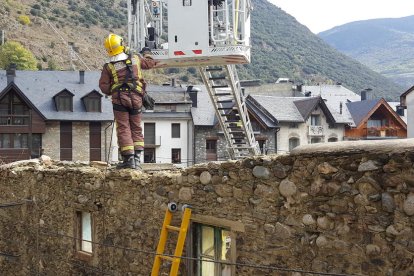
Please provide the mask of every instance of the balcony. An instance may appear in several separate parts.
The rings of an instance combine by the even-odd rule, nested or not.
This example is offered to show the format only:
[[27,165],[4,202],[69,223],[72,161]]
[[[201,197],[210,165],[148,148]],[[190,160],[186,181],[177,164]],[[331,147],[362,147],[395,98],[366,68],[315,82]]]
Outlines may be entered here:
[[324,131],[323,126],[309,126],[308,133],[309,136],[313,137],[317,137],[324,136]]
[[30,117],[29,115],[14,115],[8,114],[10,115],[0,115],[0,125],[15,126],[25,126],[29,125],[29,121]]
[[389,139],[398,138],[398,133],[397,129],[390,127],[386,127],[382,126],[384,127],[377,127],[379,128],[371,127],[366,129],[366,139]]

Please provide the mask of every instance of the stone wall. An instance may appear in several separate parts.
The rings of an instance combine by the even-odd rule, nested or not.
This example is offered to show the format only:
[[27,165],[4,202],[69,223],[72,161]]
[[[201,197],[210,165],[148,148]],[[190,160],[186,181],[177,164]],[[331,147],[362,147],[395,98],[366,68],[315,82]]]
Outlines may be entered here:
[[[290,155],[257,157],[231,162],[201,164],[183,170],[142,173],[130,170],[115,171],[97,163],[88,164],[50,161],[46,158],[9,164],[0,167],[0,202],[22,204],[0,209],[0,251],[10,256],[0,255],[1,275],[149,275],[167,203],[173,201],[192,204],[195,219],[230,228],[236,238],[235,262],[247,264],[339,274],[382,275],[414,275],[414,139],[381,142],[363,141],[309,145],[296,148]],[[93,221],[94,255],[85,257],[76,250],[76,215],[78,211],[91,212]],[[239,265],[233,268],[235,275],[307,275],[292,272]],[[186,260],[181,267],[182,275],[191,275],[187,270],[190,262]],[[192,244],[188,241],[185,256]]]

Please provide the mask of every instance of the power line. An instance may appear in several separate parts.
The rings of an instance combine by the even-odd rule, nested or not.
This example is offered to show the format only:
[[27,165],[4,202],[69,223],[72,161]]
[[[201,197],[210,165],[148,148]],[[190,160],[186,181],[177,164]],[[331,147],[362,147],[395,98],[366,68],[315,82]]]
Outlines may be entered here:
[[158,254],[150,251],[134,248],[127,247],[113,244],[106,244],[90,241],[85,240],[75,237],[55,232],[47,231],[41,231],[40,234],[44,234],[50,236],[55,236],[82,241],[86,241],[96,245],[128,251],[140,253],[149,254],[155,256],[162,256],[174,258],[179,258],[183,260],[188,260],[193,261],[214,263],[228,265],[239,267],[245,267],[252,268],[269,270],[273,271],[294,272],[310,274],[315,275],[343,276],[355,276],[359,274],[348,274],[338,273],[322,272],[310,271],[299,269],[294,269],[284,268],[266,265],[260,265],[238,262],[231,262],[211,260],[192,257],[181,256],[177,256],[170,254]]

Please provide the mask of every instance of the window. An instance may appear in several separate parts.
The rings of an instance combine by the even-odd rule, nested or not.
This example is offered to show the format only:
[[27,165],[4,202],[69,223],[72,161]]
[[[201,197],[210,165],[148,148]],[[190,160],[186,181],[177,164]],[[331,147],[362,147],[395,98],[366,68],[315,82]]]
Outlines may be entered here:
[[72,159],[72,122],[61,122],[60,125],[60,160],[64,160],[71,161]]
[[155,148],[145,148],[144,151],[144,163],[156,163],[156,161]]
[[181,162],[181,149],[172,149],[172,163],[176,164],[180,164]]
[[328,142],[336,142],[339,140],[335,137],[332,137],[328,139]]
[[60,111],[72,111],[72,97],[68,96],[60,96],[58,97],[57,98],[57,110]]
[[82,98],[85,108],[87,112],[102,112],[101,105],[101,99],[102,95],[98,92],[94,90]]
[[[12,134],[6,133],[2,133],[4,134],[0,134],[0,148],[7,148],[24,149],[28,149],[29,147],[29,142],[28,144],[29,138],[28,140],[29,136],[27,133],[10,133]],[[35,134],[33,134],[33,137],[36,137]]]
[[28,148],[28,134],[24,134],[19,133],[15,134],[14,135],[14,140],[13,138],[14,143],[13,147],[16,148]]
[[[195,275],[204,276],[228,276],[233,275],[231,266],[223,263],[215,263],[210,261],[233,262],[233,253],[235,249],[234,240],[230,231],[230,230],[224,228],[195,223],[193,225],[193,238],[195,242],[195,257],[201,260],[196,262],[195,268]],[[202,260],[208,260],[203,262]]]
[[367,127],[381,127],[383,125],[383,121],[381,120],[368,120],[367,123]]
[[145,145],[155,145],[155,123],[144,123],[144,141]]
[[73,101],[72,101],[74,94],[73,94],[67,90],[63,90],[53,97],[53,99],[54,99],[57,111],[69,111],[69,112],[73,111]]
[[11,148],[10,134],[0,134],[0,148]]
[[320,143],[322,142],[321,138],[311,138],[311,144]]
[[90,161],[101,161],[101,123],[99,122],[90,122],[89,127],[89,135],[90,155]]
[[92,235],[93,235],[92,228],[92,218],[91,213],[87,212],[79,211],[76,213],[77,221],[77,247],[76,245],[77,250],[82,252],[91,254],[93,252]]
[[267,153],[267,149],[266,140],[262,139],[257,139],[257,143],[258,142],[261,154],[265,154]]
[[0,125],[29,125],[29,107],[22,101],[18,95],[12,92],[3,97],[0,101]]
[[293,150],[296,147],[300,145],[300,141],[299,138],[293,137],[289,139],[289,151]]
[[297,123],[290,123],[289,126],[289,128],[298,128],[299,126],[299,124]]
[[99,97],[88,97],[84,99],[84,101],[85,107],[87,112],[101,112],[101,98]]
[[192,0],[183,0],[183,6],[191,6],[192,4]]
[[37,158],[41,156],[42,154],[42,134],[32,134],[32,143],[31,154],[31,158]]
[[206,142],[206,160],[209,161],[216,161],[217,159],[217,140],[215,139],[207,139]]
[[178,123],[173,123],[171,124],[172,134],[172,138],[180,138],[180,124]]
[[321,121],[320,116],[319,114],[315,115],[311,115],[311,125],[314,126],[319,126],[321,125]]

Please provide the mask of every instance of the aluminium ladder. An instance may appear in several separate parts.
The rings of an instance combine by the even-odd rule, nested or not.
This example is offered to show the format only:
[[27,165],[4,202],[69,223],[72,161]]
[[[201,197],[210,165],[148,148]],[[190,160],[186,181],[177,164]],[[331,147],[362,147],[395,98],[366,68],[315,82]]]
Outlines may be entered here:
[[253,130],[239,80],[235,65],[221,65],[213,66],[198,67],[204,83],[208,91],[210,98],[215,109],[216,115],[227,142],[227,148],[231,159],[238,159],[253,155],[260,155],[260,150],[254,136]]
[[[182,208],[184,212],[182,217],[181,226],[179,227],[174,226],[170,225],[173,215],[173,214],[177,209],[177,205],[174,203],[170,203],[166,211],[158,245],[157,248],[153,266],[151,276],[158,276],[162,260],[166,260],[171,262],[170,276],[174,276],[178,275],[179,267],[183,250],[185,240],[190,221],[191,215],[191,207],[185,204]],[[164,252],[168,236],[168,231],[174,231],[178,232],[177,244],[175,249],[174,256],[168,256],[164,255]]]

